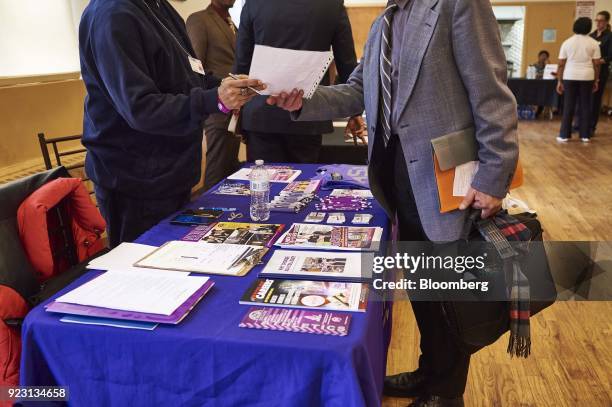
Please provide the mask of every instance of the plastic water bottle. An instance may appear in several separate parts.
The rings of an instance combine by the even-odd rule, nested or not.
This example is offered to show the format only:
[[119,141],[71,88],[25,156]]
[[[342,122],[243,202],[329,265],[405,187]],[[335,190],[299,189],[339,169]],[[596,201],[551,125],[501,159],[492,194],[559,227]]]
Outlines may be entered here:
[[270,190],[269,175],[263,160],[256,160],[255,165],[250,174],[250,195],[251,199],[250,210],[250,216],[253,221],[267,221],[270,217],[269,196]]

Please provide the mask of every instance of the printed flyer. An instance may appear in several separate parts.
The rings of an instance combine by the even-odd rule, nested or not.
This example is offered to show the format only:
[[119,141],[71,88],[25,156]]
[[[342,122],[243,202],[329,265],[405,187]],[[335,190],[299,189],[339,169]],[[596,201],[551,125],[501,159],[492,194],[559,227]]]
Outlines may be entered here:
[[296,308],[321,309],[339,311],[365,312],[367,304],[369,290],[367,284],[357,283],[297,280],[266,279],[257,279],[245,293],[240,301],[241,304],[248,304],[264,306],[272,306]]

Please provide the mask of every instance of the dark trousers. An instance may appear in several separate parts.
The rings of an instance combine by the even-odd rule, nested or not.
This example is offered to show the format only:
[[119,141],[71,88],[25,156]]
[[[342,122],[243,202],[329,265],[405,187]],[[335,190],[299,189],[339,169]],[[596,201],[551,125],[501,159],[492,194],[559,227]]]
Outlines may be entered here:
[[207,147],[206,154],[206,165],[205,172],[204,189],[207,190],[233,173],[239,168],[240,164],[238,159],[238,155],[240,146],[240,139],[233,134],[227,131],[228,122],[227,115],[220,118],[211,116],[207,120],[204,127]]
[[110,247],[114,248],[122,242],[132,242],[145,232],[157,224],[166,217],[179,210],[189,202],[190,196],[190,190],[175,196],[159,199],[133,198],[119,192],[95,185],[95,190],[97,202],[100,210],[106,221]]
[[601,112],[602,103],[602,99],[605,91],[607,82],[609,77],[609,69],[608,65],[602,65],[599,79],[600,79],[598,91],[593,94],[592,99],[592,107],[591,126],[591,130],[594,132],[597,126]]
[[250,130],[247,134],[247,160],[252,162],[258,159],[262,159],[266,162],[289,163],[317,163],[322,143],[322,135],[307,135],[285,134],[250,132]]
[[[429,377],[428,390],[430,394],[448,398],[452,398],[462,396],[466,385],[470,359],[470,354],[461,350],[451,336],[440,302],[412,301],[411,304],[421,336],[420,341],[421,355],[419,359],[419,370],[425,372]],[[403,152],[398,138],[394,135],[386,150],[380,141],[381,137],[375,137],[374,155],[383,181],[383,187],[387,199],[396,209],[399,231],[399,240],[404,241],[427,241],[428,239],[423,229],[419,216],[409,177]]]
[[560,133],[560,137],[569,139],[571,136],[573,118],[577,102],[580,106],[579,113],[579,133],[581,138],[590,138],[591,132],[591,113],[592,93],[593,81],[585,81],[563,80],[564,90],[564,102],[562,123]]

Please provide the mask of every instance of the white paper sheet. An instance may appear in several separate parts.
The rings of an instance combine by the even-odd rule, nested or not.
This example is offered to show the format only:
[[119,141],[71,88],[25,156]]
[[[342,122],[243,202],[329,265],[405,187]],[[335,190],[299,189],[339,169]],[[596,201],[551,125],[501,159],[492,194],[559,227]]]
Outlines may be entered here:
[[311,98],[333,59],[332,51],[305,51],[277,48],[259,45],[255,45],[249,76],[251,78],[260,80],[268,86],[262,93],[268,95],[277,95],[283,92],[289,92],[294,89],[305,90],[304,98]]
[[146,256],[158,248],[157,247],[148,245],[124,242],[106,254],[90,261],[87,267],[89,269],[105,270],[116,269],[124,269],[129,268],[140,259]]
[[479,166],[479,161],[472,161],[464,164],[460,165],[455,168],[455,173],[453,187],[453,196],[460,197],[466,196],[468,192],[474,177],[478,170]]
[[167,315],[171,314],[203,285],[209,278],[186,276],[180,273],[156,270],[143,270],[127,273],[116,271],[108,271],[55,300],[60,302],[107,308],[119,310]]

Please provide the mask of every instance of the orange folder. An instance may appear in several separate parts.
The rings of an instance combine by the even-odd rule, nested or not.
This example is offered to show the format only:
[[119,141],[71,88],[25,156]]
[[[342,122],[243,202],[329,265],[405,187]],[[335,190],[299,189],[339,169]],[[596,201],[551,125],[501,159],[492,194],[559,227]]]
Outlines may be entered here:
[[[453,188],[455,173],[455,167],[445,171],[441,170],[438,160],[435,154],[434,155],[435,174],[438,188],[440,207],[440,213],[446,213],[458,209],[464,198],[455,196],[453,194]],[[518,187],[523,184],[523,169],[519,160],[510,188],[511,190]]]

